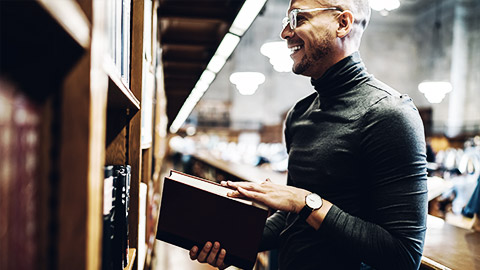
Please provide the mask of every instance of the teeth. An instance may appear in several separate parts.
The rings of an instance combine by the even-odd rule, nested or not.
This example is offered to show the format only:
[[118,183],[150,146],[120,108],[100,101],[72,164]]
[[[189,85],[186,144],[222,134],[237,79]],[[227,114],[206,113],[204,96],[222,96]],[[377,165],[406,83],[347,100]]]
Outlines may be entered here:
[[301,46],[295,46],[290,48],[292,52],[295,52],[301,49]]

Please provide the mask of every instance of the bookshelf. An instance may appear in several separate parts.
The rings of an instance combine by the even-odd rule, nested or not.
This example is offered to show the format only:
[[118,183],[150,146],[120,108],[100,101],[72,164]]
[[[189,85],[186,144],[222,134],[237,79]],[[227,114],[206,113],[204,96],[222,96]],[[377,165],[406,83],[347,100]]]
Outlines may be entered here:
[[[127,165],[131,166],[130,201],[128,218],[129,262],[124,269],[141,269],[148,265],[147,254],[151,254],[152,244],[148,242],[154,231],[146,229],[156,222],[154,197],[159,194],[159,176],[165,152],[166,132],[165,100],[161,63],[158,59],[157,0],[96,1],[92,0],[30,0],[26,1],[0,1],[1,52],[0,65],[0,101],[6,116],[0,118],[0,127],[4,133],[0,147],[2,153],[1,162],[11,168],[1,170],[2,182],[0,194],[4,217],[0,223],[0,246],[4,251],[0,257],[0,269],[101,269],[102,257],[104,165]],[[36,119],[21,126],[15,120],[26,110],[27,119]],[[148,197],[140,199],[140,183],[146,183]],[[140,228],[139,223],[142,215],[147,215],[146,223]],[[25,170],[22,166],[21,158],[30,160]],[[17,146],[25,148],[25,152],[16,153]],[[142,200],[147,204],[140,206]],[[24,198],[20,204],[18,198]]]

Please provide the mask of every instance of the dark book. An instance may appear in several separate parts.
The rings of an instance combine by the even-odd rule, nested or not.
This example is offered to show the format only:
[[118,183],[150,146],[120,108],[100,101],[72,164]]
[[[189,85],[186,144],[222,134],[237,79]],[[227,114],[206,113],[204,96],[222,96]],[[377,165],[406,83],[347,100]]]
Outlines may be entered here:
[[0,222],[0,239],[2,251],[0,258],[0,269],[34,269],[40,257],[41,248],[40,241],[40,217],[38,213],[40,208],[39,191],[41,183],[40,167],[41,143],[41,120],[42,114],[39,106],[13,84],[6,80],[0,78],[0,158],[1,162],[0,169],[0,209],[1,213]]
[[113,260],[112,251],[114,248],[114,207],[114,190],[113,179],[114,181],[113,172],[113,166],[105,166],[104,171],[104,186],[103,209],[103,229],[102,252],[102,270],[113,270]]
[[170,174],[164,181],[157,232],[157,239],[170,243],[189,250],[195,245],[201,248],[208,241],[213,242],[218,241],[227,252],[225,263],[245,269],[252,269],[255,263],[266,219],[268,215],[268,207],[248,200],[227,197],[227,193],[233,190],[217,183],[172,170]]
[[1,181],[0,188],[0,212],[2,216],[0,219],[0,247],[2,251],[0,254],[0,269],[7,269],[14,266],[14,262],[10,257],[13,253],[10,248],[10,244],[12,239],[9,234],[13,233],[11,213],[11,209],[18,198],[14,197],[12,192],[16,177],[12,168],[14,167],[15,148],[14,125],[13,117],[14,109],[14,93],[11,85],[4,81],[0,77],[0,155],[1,164],[0,169],[0,177]]
[[127,204],[129,187],[131,174],[130,173],[130,165],[113,165],[114,187],[114,192],[115,196],[114,205],[115,210],[113,223],[114,225],[114,248],[113,252],[114,256],[114,269],[124,269],[128,264],[128,208]]

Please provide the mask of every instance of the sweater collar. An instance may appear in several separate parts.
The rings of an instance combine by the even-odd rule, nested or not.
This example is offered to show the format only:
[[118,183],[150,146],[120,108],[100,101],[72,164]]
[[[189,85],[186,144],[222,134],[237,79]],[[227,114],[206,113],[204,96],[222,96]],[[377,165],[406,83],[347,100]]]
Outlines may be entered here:
[[339,95],[351,89],[355,86],[371,77],[371,75],[367,73],[365,66],[362,61],[359,52],[356,52],[338,62],[331,67],[318,79],[311,79],[311,82],[320,97],[331,97]]

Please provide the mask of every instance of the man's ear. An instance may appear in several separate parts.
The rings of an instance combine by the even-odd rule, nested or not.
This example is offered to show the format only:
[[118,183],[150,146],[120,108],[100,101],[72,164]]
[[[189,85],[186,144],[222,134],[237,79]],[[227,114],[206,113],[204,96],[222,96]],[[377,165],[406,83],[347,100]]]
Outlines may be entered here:
[[354,21],[354,17],[352,12],[348,10],[342,12],[338,18],[339,25],[338,26],[337,33],[337,37],[342,38],[343,38],[349,34],[353,28]]

